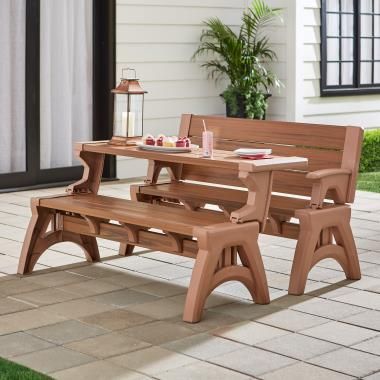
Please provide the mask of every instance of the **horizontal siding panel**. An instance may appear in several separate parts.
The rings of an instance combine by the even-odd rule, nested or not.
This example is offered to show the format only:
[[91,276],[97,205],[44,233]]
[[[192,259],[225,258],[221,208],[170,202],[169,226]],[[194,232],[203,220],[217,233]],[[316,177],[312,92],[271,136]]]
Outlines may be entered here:
[[209,80],[210,81],[204,80],[193,80],[171,81],[154,81],[150,82],[144,81],[141,82],[142,86],[148,93],[146,96],[146,100],[173,99],[196,98],[215,97],[215,95],[223,91],[226,86],[226,82],[221,82],[216,85],[213,81]]
[[[146,43],[158,43],[162,42],[169,43],[199,43],[201,34],[205,27],[204,25],[152,25],[133,25],[120,24],[117,29],[117,38],[118,44],[131,43],[135,44]],[[280,44],[286,42],[286,27],[274,27],[266,34],[269,36],[271,43]],[[239,27],[232,27],[233,31],[238,35]]]
[[[141,63],[134,63],[133,67],[136,71],[138,77],[144,80],[144,82],[150,81],[181,80],[196,80],[205,79],[206,72],[198,63],[190,62],[184,62],[180,63],[174,62],[147,62]],[[122,68],[127,67],[127,63],[117,63],[116,67],[117,69],[117,78],[121,77]]]
[[305,26],[303,30],[304,30],[304,43],[307,44],[320,44],[321,40],[320,33],[320,28],[316,26]]
[[305,98],[316,97],[320,97],[320,84],[319,80],[305,80],[304,83],[304,96]]
[[321,24],[320,11],[319,9],[305,8],[304,11],[304,25],[307,26],[320,26]]
[[358,113],[377,111],[379,110],[379,95],[370,95],[366,96],[362,95],[361,96],[327,97],[315,99],[305,99],[304,104],[304,115],[314,115],[346,113],[352,113],[353,110]]
[[380,112],[379,111],[375,112],[365,112],[337,114],[324,115],[304,116],[304,122],[319,123],[337,125],[347,125],[360,126],[364,128],[380,128]]
[[[163,43],[159,44],[142,44],[118,45],[117,52],[117,62],[121,63],[148,62],[190,62],[193,55],[198,45],[199,44],[168,44]],[[278,58],[278,62],[285,62],[286,58],[286,46],[279,44],[271,44],[271,47],[276,51]]]
[[151,6],[147,7],[131,5],[119,5],[117,11],[117,24],[135,24],[150,25],[154,24],[159,25],[176,25],[185,24],[200,25],[205,20],[212,17],[218,17],[222,19],[224,23],[231,25],[239,25],[242,13],[241,9],[212,8],[180,7],[158,6]]
[[268,105],[267,115],[271,118],[274,116],[280,116],[284,118],[282,119],[285,119],[284,115],[286,115],[287,108],[286,107],[286,97],[281,98],[275,97],[269,98]]
[[318,44],[305,44],[304,47],[304,62],[319,62],[320,60],[320,45]]
[[309,62],[304,64],[304,78],[305,80],[314,79],[320,79],[320,63],[318,62]]
[[155,135],[155,136],[161,133],[165,133],[167,135],[177,135],[178,133],[180,122],[180,116],[176,117],[169,118],[169,117],[159,119],[155,118],[155,119],[144,118],[144,134],[149,133]]
[[233,2],[230,0],[117,0],[117,5],[128,5],[151,6],[165,6],[188,7],[208,7],[213,8],[217,7],[230,8],[239,8],[244,9],[247,4],[247,0],[234,0]]
[[176,99],[152,101],[145,101],[145,114],[147,118],[173,118],[185,113],[210,114],[225,114],[225,106],[222,100],[217,96],[213,98],[198,98]]
[[321,5],[320,0],[303,0],[304,6],[306,8],[320,8]]

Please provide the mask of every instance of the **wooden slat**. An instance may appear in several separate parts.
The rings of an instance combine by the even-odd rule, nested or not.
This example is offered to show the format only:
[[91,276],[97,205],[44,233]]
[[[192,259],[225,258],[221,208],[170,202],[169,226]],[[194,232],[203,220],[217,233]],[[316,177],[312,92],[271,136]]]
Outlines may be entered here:
[[273,121],[263,121],[211,116],[193,115],[191,121],[191,125],[189,133],[190,136],[201,136],[203,128],[202,119],[206,120],[208,129],[214,132],[214,137],[228,140],[258,142],[276,144],[294,145],[343,150],[345,142],[346,127],[314,124]]
[[[204,201],[211,204],[230,205],[237,208],[241,207],[246,203],[247,197],[247,191],[243,189],[242,190],[183,182],[177,182],[155,185],[143,186],[139,189],[142,194],[183,200],[196,201]],[[290,216],[294,216],[295,210],[303,209],[309,206],[311,200],[278,195],[272,195],[270,205],[270,213]],[[324,206],[327,207],[331,204],[325,203]]]
[[350,178],[348,191],[347,194],[346,202],[353,203],[355,198],[357,176],[359,168],[363,136],[363,131],[361,128],[353,127],[348,127],[346,135],[345,146],[342,162],[342,168],[349,169],[353,172]]
[[199,226],[204,226],[224,222],[228,219],[221,213],[215,212],[203,213],[164,207],[157,205],[153,205],[141,202],[135,202],[111,197],[89,194],[78,194],[55,198],[41,199],[40,206],[94,217],[115,220],[121,222],[133,224],[140,226],[160,229],[192,236],[194,227]]
[[286,169],[306,169],[307,165],[307,159],[302,157],[279,157],[269,160],[258,160],[254,161],[244,160],[234,155],[229,151],[215,150],[213,158],[202,158],[200,150],[194,150],[188,153],[174,153],[142,150],[138,147],[132,146],[121,146],[104,143],[93,142],[93,143],[82,144],[84,151],[123,156],[147,159],[155,161],[168,162],[179,164],[185,164],[210,168],[232,169],[236,171],[243,166],[245,171],[252,172],[256,172]]
[[[259,148],[272,149],[272,154],[282,156],[293,156],[304,157],[308,159],[308,171],[312,171],[331,168],[340,168],[342,160],[343,152],[339,150],[326,150],[309,148],[291,145],[281,145],[257,143],[246,141],[234,141],[216,138],[214,141],[214,148],[217,149],[232,151],[239,148]],[[200,146],[202,142],[200,137],[194,136],[191,142]]]

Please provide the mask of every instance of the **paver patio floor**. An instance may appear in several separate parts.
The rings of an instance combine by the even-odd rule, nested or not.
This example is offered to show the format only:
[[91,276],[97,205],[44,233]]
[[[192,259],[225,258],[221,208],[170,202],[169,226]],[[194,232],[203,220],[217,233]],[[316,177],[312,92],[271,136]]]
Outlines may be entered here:
[[[160,252],[136,249],[134,257],[122,258],[117,255],[118,243],[99,240],[102,262],[90,266],[85,262],[81,250],[75,245],[64,243],[55,246],[42,256],[33,274],[20,278],[15,275],[19,256],[30,214],[29,205],[30,197],[64,192],[62,188],[0,194],[0,356],[28,366],[58,379],[219,379],[223,377],[227,379],[348,379],[353,378],[380,379],[380,194],[358,192],[353,209],[352,225],[360,255],[362,278],[359,282],[347,281],[338,265],[332,260],[322,261],[310,274],[306,294],[300,297],[288,296],[287,289],[295,241],[261,235],[260,243],[271,293],[271,304],[263,306],[250,303],[248,292],[239,283],[229,283],[220,287],[209,297],[203,321],[193,325],[182,322],[181,317],[193,260]],[[101,194],[128,198],[129,183],[115,182],[102,185]]]

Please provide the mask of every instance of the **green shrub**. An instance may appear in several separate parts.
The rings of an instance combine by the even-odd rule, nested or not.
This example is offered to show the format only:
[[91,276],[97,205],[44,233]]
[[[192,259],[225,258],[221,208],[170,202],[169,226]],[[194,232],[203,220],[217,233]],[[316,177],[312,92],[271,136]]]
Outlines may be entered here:
[[380,171],[380,128],[375,130],[365,131],[364,136],[360,165],[360,172],[369,172]]

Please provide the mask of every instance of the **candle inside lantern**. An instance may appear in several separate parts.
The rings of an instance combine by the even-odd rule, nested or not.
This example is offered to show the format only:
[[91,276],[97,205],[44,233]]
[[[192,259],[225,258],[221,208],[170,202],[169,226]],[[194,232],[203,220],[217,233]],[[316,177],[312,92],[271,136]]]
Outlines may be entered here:
[[[133,112],[122,112],[122,136],[134,137],[135,135],[135,113]],[[128,136],[127,133],[127,126],[128,128]],[[128,117],[128,119],[127,118],[127,114],[129,114]],[[127,121],[127,119],[128,120],[128,124]]]

